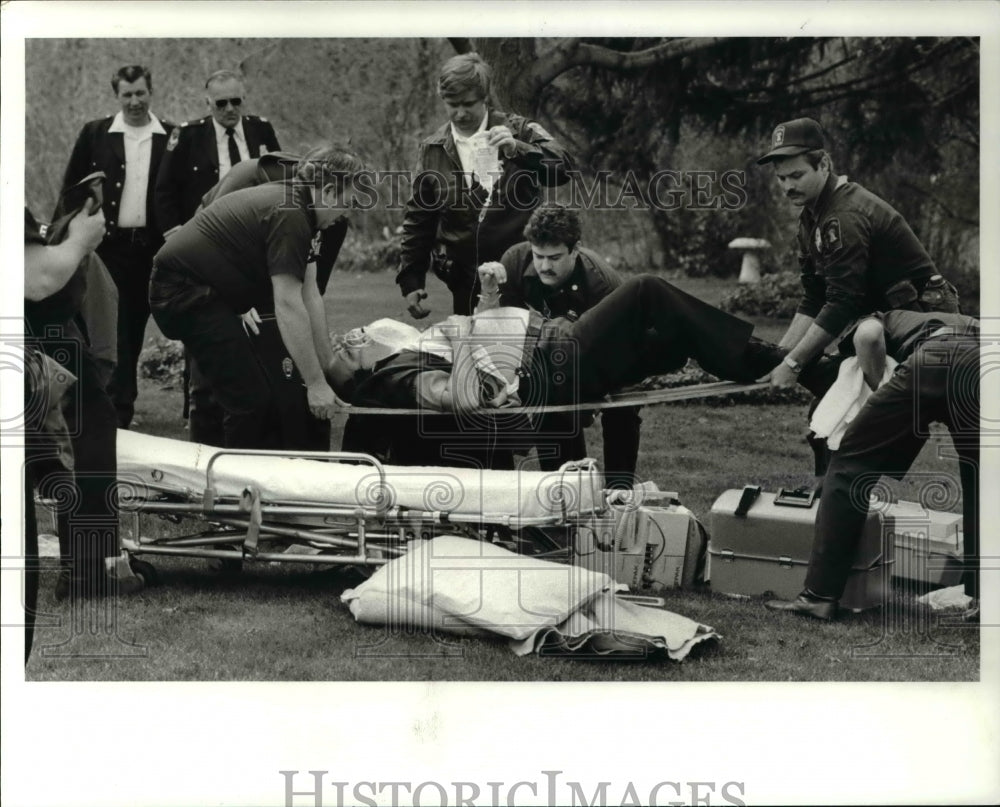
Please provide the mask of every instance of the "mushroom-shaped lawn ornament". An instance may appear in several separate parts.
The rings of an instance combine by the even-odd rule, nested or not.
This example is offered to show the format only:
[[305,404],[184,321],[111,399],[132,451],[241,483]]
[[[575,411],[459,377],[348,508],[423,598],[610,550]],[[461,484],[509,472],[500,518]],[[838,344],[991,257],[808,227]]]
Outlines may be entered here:
[[735,239],[728,244],[728,248],[742,251],[742,260],[740,273],[738,283],[757,283],[761,280],[759,253],[771,247],[770,243],[764,239],[741,237]]

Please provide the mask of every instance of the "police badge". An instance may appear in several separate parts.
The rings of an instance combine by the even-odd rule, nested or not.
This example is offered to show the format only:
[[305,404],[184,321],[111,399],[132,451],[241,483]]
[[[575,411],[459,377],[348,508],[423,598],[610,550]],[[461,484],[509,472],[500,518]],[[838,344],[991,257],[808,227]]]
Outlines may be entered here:
[[294,364],[291,358],[286,356],[282,360],[282,371],[286,379],[291,379],[294,371]]
[[822,226],[822,240],[828,252],[834,252],[842,246],[841,232],[838,218],[834,217],[825,222]]

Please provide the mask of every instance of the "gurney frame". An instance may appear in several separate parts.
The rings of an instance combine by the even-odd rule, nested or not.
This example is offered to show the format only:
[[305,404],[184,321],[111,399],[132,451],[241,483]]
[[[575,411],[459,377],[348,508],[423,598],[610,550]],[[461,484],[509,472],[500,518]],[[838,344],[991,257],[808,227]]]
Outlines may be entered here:
[[[180,491],[154,482],[119,479],[119,505],[123,520],[120,545],[133,571],[149,586],[159,580],[155,568],[139,556],[184,557],[220,561],[224,572],[240,570],[245,561],[354,567],[371,571],[403,553],[411,540],[443,534],[457,534],[492,541],[519,552],[568,561],[571,542],[569,532],[578,525],[595,522],[606,507],[604,494],[595,483],[596,461],[589,458],[564,464],[558,471],[560,484],[589,485],[591,507],[583,512],[569,512],[563,500],[560,514],[527,517],[506,513],[457,513],[444,510],[420,510],[391,504],[384,465],[371,455],[345,452],[305,452],[217,449],[207,464],[203,491]],[[362,506],[296,501],[265,501],[251,482],[239,497],[219,496],[214,472],[221,457],[233,456],[295,458],[366,465],[377,475],[378,483],[370,489],[370,501]],[[143,533],[143,519],[147,515],[178,523],[192,519],[207,527],[191,534],[151,537]],[[565,539],[554,538],[551,533],[565,533]],[[131,521],[131,537],[123,528]]]

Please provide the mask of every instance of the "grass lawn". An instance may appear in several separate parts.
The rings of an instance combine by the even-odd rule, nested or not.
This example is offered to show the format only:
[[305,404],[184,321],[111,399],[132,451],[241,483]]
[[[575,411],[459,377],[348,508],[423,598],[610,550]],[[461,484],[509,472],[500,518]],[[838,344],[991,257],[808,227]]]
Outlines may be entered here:
[[[340,592],[361,580],[349,571],[317,571],[286,565],[253,564],[240,576],[225,578],[197,559],[155,559],[162,584],[122,598],[117,604],[92,614],[70,614],[67,604],[55,602],[51,575],[43,576],[36,650],[25,672],[30,680],[436,680],[465,681],[976,681],[979,676],[979,629],[947,624],[917,606],[908,592],[896,590],[889,606],[826,625],[766,611],[762,598],[741,601],[707,590],[667,592],[667,608],[716,628],[724,640],[700,646],[682,665],[655,658],[630,662],[514,656],[503,643],[468,639],[439,639],[416,632],[394,632],[356,624],[339,599]],[[673,492],[706,523],[713,500],[726,489],[757,483],[767,490],[813,483],[811,451],[805,441],[805,404],[749,405],[734,399],[645,408],[639,475]],[[408,319],[390,273],[354,275],[335,274],[326,298],[332,327],[342,330],[384,315]],[[137,430],[185,440],[179,389],[163,389],[145,380],[140,383]],[[953,460],[937,458],[937,448],[951,448],[943,430],[928,444],[908,480],[892,486],[901,498],[919,499],[921,475],[957,477]],[[677,284],[712,303],[727,289],[720,281],[683,279]],[[435,283],[430,301],[435,319],[447,313],[444,288]],[[777,339],[786,323],[760,321],[757,335]],[[591,455],[600,457],[600,423],[587,432]],[[338,446],[345,416],[336,416],[333,445]],[[80,618],[95,621],[82,631],[70,627]]]

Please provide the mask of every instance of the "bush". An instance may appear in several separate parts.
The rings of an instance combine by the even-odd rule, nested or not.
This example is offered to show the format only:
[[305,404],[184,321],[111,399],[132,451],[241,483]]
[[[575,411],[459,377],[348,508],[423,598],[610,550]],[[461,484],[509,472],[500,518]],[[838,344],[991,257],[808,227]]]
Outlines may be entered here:
[[367,240],[361,237],[351,238],[345,241],[334,266],[335,270],[353,273],[378,272],[398,268],[401,251],[401,242],[399,236]]
[[144,349],[139,356],[138,370],[140,377],[160,382],[162,386],[181,386],[184,367],[184,348],[181,342],[167,339],[161,336],[157,336],[152,344]]
[[735,291],[721,298],[719,306],[722,310],[732,313],[741,313],[747,315],[790,319],[794,314],[803,293],[798,274],[783,272],[763,277],[758,284],[741,284]]
[[[783,389],[768,387],[752,391],[738,392],[706,398],[675,401],[672,405],[705,405],[724,406],[745,405],[808,404],[813,400],[812,394],[802,387],[798,385]],[[639,385],[632,389],[641,390],[669,389],[718,382],[717,378],[707,373],[694,362],[690,361],[683,369],[674,373],[647,378]]]

